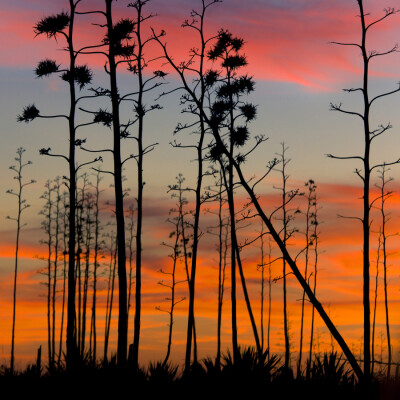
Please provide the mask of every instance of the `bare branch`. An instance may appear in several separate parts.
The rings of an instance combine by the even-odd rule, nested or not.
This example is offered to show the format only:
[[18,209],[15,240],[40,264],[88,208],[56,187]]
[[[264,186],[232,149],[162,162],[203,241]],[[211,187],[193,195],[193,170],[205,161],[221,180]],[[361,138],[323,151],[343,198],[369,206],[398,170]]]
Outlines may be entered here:
[[393,8],[389,7],[384,9],[385,15],[377,20],[367,25],[365,29],[365,32],[367,32],[369,28],[370,28],[375,25],[384,20],[390,16],[398,12],[398,10],[396,10]]
[[353,219],[357,220],[361,222],[363,222],[363,219],[359,217],[348,216],[344,216],[339,214],[337,216],[338,218],[349,219]]
[[370,142],[377,137],[378,137],[384,133],[388,130],[392,128],[392,126],[389,122],[386,126],[380,125],[379,128],[371,132],[370,133],[371,137],[370,138]]
[[92,167],[93,170],[99,173],[103,173],[112,174],[110,175],[114,176],[114,172],[100,169],[94,168]]
[[372,103],[376,100],[380,98],[385,97],[391,95],[400,91],[400,84],[399,82],[399,87],[397,89],[390,92],[385,93],[377,96],[372,99],[369,104],[371,106]]
[[375,165],[369,169],[371,173],[374,169],[387,166],[398,164],[400,164],[400,158],[395,161],[388,163],[384,163]]
[[331,41],[333,42],[329,42],[329,44],[333,44],[343,46],[354,46],[360,48],[358,49],[362,49],[361,45],[360,45],[356,43],[347,43],[339,42]]
[[254,191],[255,186],[263,180],[279,162],[279,161],[276,157],[275,159],[269,162],[267,166],[267,170],[265,174],[253,184],[252,189]]
[[39,150],[39,154],[41,155],[45,155],[53,157],[62,158],[66,160],[69,164],[69,158],[67,156],[60,154],[54,154],[50,153],[51,149],[52,148],[46,148],[48,149],[43,148]]
[[340,107],[342,107],[342,103],[339,104],[339,105],[331,103],[330,104],[330,111],[336,111],[341,112],[346,114],[355,115],[359,117],[363,120],[364,120],[364,116],[363,115],[359,113],[346,110],[344,110]]
[[97,162],[100,161],[102,162],[103,160],[101,156],[99,157],[98,157],[93,160],[79,165],[75,170],[75,172],[78,172],[79,169],[87,165],[89,165]]
[[360,156],[335,156],[331,154],[327,154],[325,155],[329,158],[343,160],[360,159],[358,160],[364,161],[364,158]]
[[91,11],[79,12],[75,11],[76,14],[80,15],[97,14],[102,14],[100,15],[106,16],[106,13],[102,11]]
[[348,93],[350,93],[358,91],[364,92],[364,89],[362,88],[346,88],[342,89],[342,90]]
[[371,60],[372,58],[387,55],[396,52],[398,52],[398,44],[396,44],[389,50],[385,52],[378,52],[375,50],[370,51],[368,58],[368,60]]
[[365,178],[361,175],[361,171],[360,170],[356,168],[354,172],[356,174],[360,177],[363,182],[365,181]]
[[81,146],[80,145],[80,149],[87,152],[94,153],[110,152],[112,153],[115,152],[111,149],[94,150],[88,149]]

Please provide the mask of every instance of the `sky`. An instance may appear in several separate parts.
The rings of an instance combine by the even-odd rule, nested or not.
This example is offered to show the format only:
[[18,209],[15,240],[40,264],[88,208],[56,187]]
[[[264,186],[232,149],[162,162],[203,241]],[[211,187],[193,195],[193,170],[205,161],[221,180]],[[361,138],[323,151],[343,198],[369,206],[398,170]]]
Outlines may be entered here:
[[[362,110],[361,97],[356,94],[347,94],[342,89],[361,85],[362,60],[357,49],[335,45],[330,42],[352,42],[361,40],[357,2],[345,0],[254,0],[248,1],[226,0],[210,8],[206,25],[206,35],[213,35],[222,27],[243,38],[248,62],[247,71],[256,81],[256,89],[249,99],[258,105],[258,117],[251,127],[252,134],[265,134],[269,140],[254,153],[244,167],[247,177],[261,175],[268,161],[280,153],[282,141],[288,146],[290,188],[301,188],[308,179],[316,180],[321,207],[321,242],[319,294],[322,302],[329,307],[330,314],[349,343],[358,348],[362,332],[361,228],[356,221],[339,219],[337,215],[361,215],[361,183],[353,172],[357,163],[328,159],[325,154],[345,155],[362,154],[362,126],[356,118],[329,111],[329,103],[342,104],[345,109]],[[63,152],[67,142],[67,127],[56,121],[35,121],[30,124],[16,123],[16,117],[25,105],[34,103],[45,114],[59,113],[68,102],[67,86],[58,78],[36,79],[33,72],[38,60],[55,57],[60,63],[66,61],[62,42],[34,36],[33,27],[42,16],[68,9],[67,1],[21,0],[2,5],[0,12],[0,103],[1,133],[0,224],[0,364],[7,362],[10,348],[13,253],[15,225],[5,217],[15,215],[16,203],[4,192],[15,185],[9,166],[13,164],[16,149],[23,145],[26,157],[34,163],[26,169],[26,179],[35,179],[37,183],[26,188],[25,196],[31,206],[24,214],[25,226],[21,239],[21,269],[19,274],[16,348],[17,360],[20,364],[32,359],[37,345],[45,345],[46,337],[44,289],[38,271],[45,265],[35,257],[46,251],[39,243],[42,199],[45,181],[66,174],[66,166],[62,161],[39,156],[39,147],[50,147],[56,152]],[[167,239],[170,228],[166,220],[173,203],[166,189],[181,171],[190,183],[195,175],[195,155],[188,150],[174,149],[169,143],[175,139],[187,144],[193,138],[173,136],[173,131],[180,118],[179,96],[175,94],[155,100],[158,94],[146,95],[147,104],[157,102],[164,108],[146,119],[146,144],[159,143],[145,161],[144,288],[143,342],[142,362],[163,357],[166,345],[167,317],[154,309],[166,295],[157,283],[161,278],[158,270],[168,265],[168,250],[160,244]],[[212,236],[201,240],[197,306],[200,355],[211,355],[215,348],[216,251]],[[166,30],[165,42],[175,60],[184,60],[196,39],[193,33],[181,27],[182,23],[201,2],[197,0],[150,0],[147,10],[155,15],[148,24],[157,31]],[[400,146],[400,96],[396,95],[378,102],[372,111],[371,120],[374,127],[390,122],[394,126],[386,136],[376,141],[372,153],[373,162],[397,160]],[[400,346],[399,239],[394,235],[390,240],[390,300],[395,354],[398,359]],[[371,95],[395,89],[399,81],[400,54],[394,54],[376,59],[371,68]],[[370,31],[369,49],[386,51],[400,40],[399,13]],[[257,319],[259,314],[259,274],[256,267],[259,250],[255,247],[245,251],[246,269]],[[282,352],[281,282],[273,285],[273,351]],[[389,188],[395,192],[387,204],[392,215],[387,228],[396,234],[400,216],[399,168],[394,166],[389,173],[394,179]],[[174,337],[174,360],[181,363],[183,355],[187,301],[178,306]],[[294,352],[297,346],[300,289],[293,278],[289,278],[290,313]],[[271,210],[278,205],[279,174],[274,172],[259,190],[265,208]],[[78,45],[94,44],[99,37],[99,28],[89,25],[96,19],[81,16],[77,28]],[[111,137],[107,129],[90,127],[80,134],[93,146],[109,145]],[[94,68],[94,87],[106,85],[101,57],[81,60]],[[243,303],[239,308],[240,327],[239,336],[244,343],[252,344],[252,336]],[[383,4],[381,0],[365,0],[369,20],[381,16]],[[121,70],[118,87],[128,91],[135,87],[135,80],[125,71]],[[127,184],[132,190],[130,198],[135,198],[135,168],[131,164],[126,170]],[[126,8],[127,1],[119,0],[115,5],[115,18],[126,16],[133,10]],[[229,346],[229,306],[227,301],[223,327],[225,348]],[[177,86],[177,78],[166,68],[168,75],[162,90],[170,90]],[[102,204],[112,200],[111,182],[105,177]],[[89,10],[104,5],[98,0],[82,0],[81,10]],[[257,222],[240,234],[242,240],[260,229]],[[302,246],[300,232],[293,240],[291,251],[295,254]],[[152,44],[146,54],[149,60],[160,56],[159,49]],[[330,339],[319,320],[321,342],[328,346]],[[378,325],[382,330],[385,319],[380,302]],[[210,215],[204,215],[203,229],[214,222]],[[378,218],[374,213],[372,229],[378,231]],[[302,230],[304,222],[299,215],[295,223]],[[239,202],[245,203],[245,195],[238,191]],[[88,155],[78,154],[79,161],[87,161]],[[123,110],[123,117],[129,119],[129,108]],[[372,235],[373,249],[376,250],[376,235]],[[110,213],[105,211],[104,218],[111,218]],[[133,151],[126,147],[126,155]],[[275,275],[280,276],[276,265]]]

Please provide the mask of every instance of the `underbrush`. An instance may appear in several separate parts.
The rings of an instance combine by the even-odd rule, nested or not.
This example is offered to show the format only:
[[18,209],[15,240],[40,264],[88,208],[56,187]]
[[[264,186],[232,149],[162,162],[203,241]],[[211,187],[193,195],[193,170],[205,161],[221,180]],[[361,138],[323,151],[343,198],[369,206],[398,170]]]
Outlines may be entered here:
[[384,400],[394,400],[399,398],[400,388],[400,380],[394,378],[390,380],[376,377],[368,387],[360,385],[345,361],[341,360],[337,353],[325,354],[312,360],[295,376],[292,369],[285,368],[278,356],[266,352],[260,355],[251,347],[241,349],[236,358],[229,352],[218,361],[208,358],[192,365],[189,371],[182,372],[178,365],[160,362],[150,363],[146,369],[142,368],[136,371],[128,367],[123,369],[118,367],[114,357],[107,363],[92,364],[86,359],[72,372],[67,372],[62,364],[52,370],[39,371],[37,365],[30,365],[23,371],[12,374],[4,367],[0,369],[0,387],[20,398],[25,395],[46,398],[70,398],[74,400],[92,398],[106,399],[122,396],[127,399],[157,398],[166,396],[176,399],[204,398],[208,400],[216,398],[245,398],[256,397],[260,399],[324,399],[355,400],[359,399]]

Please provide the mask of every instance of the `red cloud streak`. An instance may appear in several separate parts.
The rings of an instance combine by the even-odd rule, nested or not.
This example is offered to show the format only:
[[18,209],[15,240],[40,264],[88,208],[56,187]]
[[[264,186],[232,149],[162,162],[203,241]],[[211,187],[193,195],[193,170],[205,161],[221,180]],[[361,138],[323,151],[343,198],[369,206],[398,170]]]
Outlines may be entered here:
[[[210,8],[207,24],[207,35],[214,35],[220,28],[227,29],[244,38],[246,42],[245,51],[249,61],[248,72],[257,79],[295,83],[314,90],[325,90],[344,80],[344,75],[353,80],[360,71],[361,64],[357,52],[347,48],[338,48],[328,43],[333,41],[354,42],[359,40],[360,30],[358,25],[356,4],[351,6],[345,2],[299,2],[294,5],[289,2],[284,5],[275,6],[258,0],[251,7],[235,1],[230,4],[218,4]],[[32,68],[36,62],[45,57],[55,57],[62,61],[63,55],[55,49],[63,46],[61,37],[58,44],[43,38],[34,38],[33,27],[43,15],[59,11],[54,2],[46,1],[30,4],[25,1],[27,7],[16,3],[4,5],[0,13],[0,17],[3,22],[0,31],[3,39],[0,45],[2,67],[15,67]],[[156,0],[150,3],[149,10],[155,12],[159,15],[150,22],[157,32],[163,29],[167,32],[165,40],[172,55],[179,61],[187,58],[188,50],[196,45],[196,35],[188,29],[179,27],[184,19],[188,18],[190,11],[190,4],[177,0],[168,2],[168,8],[161,0]],[[77,25],[77,45],[84,45],[96,43],[101,39],[99,28],[91,26],[92,18],[80,16]],[[372,46],[386,47],[392,45],[392,38],[398,36],[400,32],[399,24],[393,18],[385,24],[378,25],[374,32],[377,40]],[[373,74],[395,78],[396,70],[392,64],[386,64],[384,75],[378,67],[372,70]],[[116,5],[114,15],[116,20],[123,16],[133,15],[132,9],[126,9],[122,3]],[[376,0],[368,3],[372,16],[378,17],[382,15],[380,2]],[[97,57],[84,61],[101,68],[104,64],[104,60]],[[148,52],[147,57],[152,58],[160,54],[159,50],[153,46]],[[89,1],[82,4],[82,9],[88,9],[99,4]],[[80,25],[79,20],[85,21],[85,25]]]

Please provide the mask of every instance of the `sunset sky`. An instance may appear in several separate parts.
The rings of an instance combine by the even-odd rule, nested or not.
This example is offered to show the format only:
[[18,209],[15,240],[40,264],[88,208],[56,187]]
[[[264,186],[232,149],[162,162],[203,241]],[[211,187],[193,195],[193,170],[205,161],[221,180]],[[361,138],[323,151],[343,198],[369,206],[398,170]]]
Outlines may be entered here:
[[[361,95],[344,93],[341,89],[361,86],[362,60],[358,51],[351,47],[335,46],[329,42],[360,42],[360,32],[357,1],[353,0],[225,0],[209,9],[206,32],[213,36],[221,27],[244,38],[249,74],[255,78],[256,89],[250,98],[258,107],[258,117],[251,127],[252,134],[265,134],[269,139],[249,159],[244,168],[248,177],[262,175],[268,161],[281,152],[281,141],[288,145],[290,188],[301,188],[309,178],[316,181],[320,206],[320,251],[318,297],[350,345],[357,350],[362,336],[362,239],[361,225],[358,221],[339,219],[337,215],[361,216],[361,182],[353,172],[359,165],[352,161],[339,161],[326,158],[327,152],[339,155],[361,155],[363,147],[363,126],[356,118],[329,111],[329,103],[343,103],[344,108],[362,110]],[[34,163],[25,170],[24,179],[35,179],[37,183],[26,188],[25,195],[31,206],[24,214],[25,227],[21,237],[21,268],[18,281],[16,344],[17,366],[32,360],[38,345],[46,346],[46,318],[45,287],[39,283],[44,278],[37,272],[46,265],[34,256],[45,254],[45,248],[39,244],[42,199],[45,181],[68,173],[64,161],[38,155],[38,149],[50,146],[55,153],[65,153],[67,142],[67,126],[62,122],[38,120],[28,124],[16,123],[16,117],[25,105],[34,103],[43,114],[64,112],[68,99],[67,86],[57,77],[36,79],[33,72],[39,60],[50,58],[65,62],[62,37],[58,42],[34,35],[33,28],[40,18],[69,8],[65,0],[20,0],[3,4],[0,11],[0,119],[1,123],[0,232],[0,364],[8,363],[11,338],[12,288],[15,224],[5,218],[16,213],[15,199],[5,193],[8,188],[16,188],[10,165],[14,163],[15,151],[20,145],[26,149],[25,157]],[[182,171],[190,186],[196,173],[195,154],[189,150],[175,149],[168,144],[175,139],[189,143],[192,137],[173,137],[173,130],[181,118],[178,94],[156,100],[164,109],[149,115],[145,123],[146,144],[160,143],[145,159],[144,260],[144,305],[141,362],[160,359],[165,355],[167,339],[167,316],[154,309],[168,295],[157,282],[163,278],[157,270],[169,267],[168,250],[160,244],[167,240],[171,228],[167,222],[168,212],[174,203],[167,191],[167,185],[175,183],[175,177]],[[213,355],[216,347],[217,251],[212,235],[205,235],[201,240],[197,287],[196,310],[200,356]],[[158,14],[146,24],[158,31],[165,30],[167,47],[176,60],[185,60],[191,47],[196,46],[196,35],[180,26],[192,9],[200,7],[200,0],[150,0],[146,10]],[[391,162],[400,157],[400,95],[396,94],[377,103],[370,118],[373,127],[390,122],[394,128],[374,144],[372,154],[373,162]],[[389,239],[389,292],[394,358],[400,359],[400,241],[397,235]],[[400,53],[376,59],[371,66],[371,95],[396,89],[400,79]],[[400,40],[400,13],[370,31],[370,50],[386,51]],[[259,324],[259,247],[244,249],[244,264],[257,320]],[[273,287],[272,352],[283,351],[282,284],[279,280]],[[389,188],[395,192],[387,204],[391,217],[388,225],[389,234],[398,233],[400,220],[400,166],[394,166],[389,173],[394,179]],[[293,350],[297,350],[301,290],[293,277],[289,277],[289,312]],[[260,201],[270,213],[279,203],[280,175],[274,171],[259,188]],[[184,351],[187,305],[187,300],[178,305],[174,335],[174,361],[182,363]],[[77,16],[77,42],[81,45],[95,44],[99,37],[100,29],[89,24],[97,19]],[[111,146],[111,134],[105,128],[91,127],[79,133],[93,147]],[[94,72],[93,87],[106,86],[102,58],[82,58],[80,64],[88,63]],[[252,345],[252,334],[245,308],[241,303],[239,310],[239,341]],[[223,350],[230,344],[229,279],[228,275],[224,302]],[[293,223],[300,231],[293,240],[290,250],[294,257],[303,246],[304,217],[300,214]],[[365,8],[371,20],[382,16],[384,6],[397,5],[375,0],[365,0]],[[135,79],[122,68],[118,79],[121,92],[135,90]],[[130,199],[136,196],[135,166],[132,162],[126,168],[127,186],[132,189]],[[132,12],[126,0],[119,0],[115,5],[115,20]],[[321,320],[317,319],[322,349],[330,347],[330,338]],[[240,234],[241,241],[255,236],[261,224],[255,221]],[[82,0],[79,6],[82,11],[104,7],[102,0]],[[103,182],[102,202],[112,201],[113,193],[107,176]],[[379,291],[378,336],[384,327],[383,294]],[[372,233],[371,274],[375,273],[377,237]],[[177,87],[177,77],[172,73],[166,76],[164,91]],[[203,214],[203,232],[216,223],[211,214]],[[146,53],[148,60],[160,56],[160,49],[151,44]],[[372,231],[379,231],[377,211],[373,211]],[[238,205],[246,202],[246,195],[238,190]],[[146,96],[147,104],[153,104],[158,92]],[[272,267],[277,278],[281,273],[279,261]],[[88,161],[88,155],[78,152],[79,162]],[[111,220],[111,212],[103,211],[104,222]],[[103,318],[105,304],[101,302],[98,314]],[[305,200],[300,198],[297,204],[304,210]],[[129,119],[129,109],[123,110],[123,118]],[[181,286],[181,295],[186,296],[186,285]],[[273,247],[273,257],[279,257],[278,251]],[[372,184],[379,182],[375,173]],[[129,155],[135,149],[125,149]],[[114,350],[116,334],[111,345]]]

